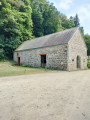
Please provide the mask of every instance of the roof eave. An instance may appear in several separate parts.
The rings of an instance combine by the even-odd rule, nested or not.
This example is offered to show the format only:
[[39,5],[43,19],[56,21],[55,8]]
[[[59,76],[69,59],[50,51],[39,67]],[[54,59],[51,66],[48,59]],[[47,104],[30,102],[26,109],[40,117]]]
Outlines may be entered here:
[[69,44],[67,43],[63,43],[65,44],[60,44],[56,45],[48,46],[36,48],[27,49],[23,50],[16,50],[13,52],[19,52],[32,50],[45,48],[50,47],[52,47],[64,45]]

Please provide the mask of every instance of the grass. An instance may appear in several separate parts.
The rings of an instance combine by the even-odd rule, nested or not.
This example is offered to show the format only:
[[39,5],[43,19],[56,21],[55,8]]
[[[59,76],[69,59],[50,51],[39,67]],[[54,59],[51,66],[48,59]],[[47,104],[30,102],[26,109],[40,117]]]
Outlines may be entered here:
[[87,65],[90,70],[90,59],[89,60],[88,58]]
[[13,76],[18,75],[31,74],[42,73],[51,71],[53,70],[47,69],[37,68],[25,66],[26,65],[18,66],[14,65],[17,63],[10,61],[6,61],[4,62],[0,62],[0,77],[7,76]]
[[[15,66],[16,62],[8,61],[1,61],[0,64],[0,77],[7,76],[23,75],[28,74],[33,74],[40,73],[49,72],[53,70],[54,69],[45,69],[41,68],[29,67],[26,65],[16,66],[16,64]],[[88,68],[90,68],[90,60],[89,58],[87,64]],[[59,71],[57,70],[56,70],[54,71]]]

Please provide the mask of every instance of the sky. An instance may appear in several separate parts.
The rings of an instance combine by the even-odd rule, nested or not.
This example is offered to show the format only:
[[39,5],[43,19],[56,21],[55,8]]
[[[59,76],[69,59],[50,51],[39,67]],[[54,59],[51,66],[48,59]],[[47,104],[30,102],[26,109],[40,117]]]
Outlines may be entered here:
[[86,35],[88,33],[90,36],[90,0],[47,0],[49,1],[53,3],[54,3],[54,5],[60,12],[64,14],[69,18],[71,16],[73,16],[73,18],[76,14],[77,13],[79,17],[80,21],[80,26],[83,26],[84,27],[84,31]]

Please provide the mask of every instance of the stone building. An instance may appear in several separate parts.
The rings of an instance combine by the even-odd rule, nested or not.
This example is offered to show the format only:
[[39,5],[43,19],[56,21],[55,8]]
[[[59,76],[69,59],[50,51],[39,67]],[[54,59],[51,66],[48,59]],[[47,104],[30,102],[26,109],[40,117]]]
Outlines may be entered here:
[[52,34],[41,37],[34,39],[26,41],[17,48],[14,53],[14,61],[17,61],[18,64],[25,64],[30,66],[39,67],[53,68],[58,69],[67,70],[72,71],[70,70],[85,69],[87,68],[87,48],[83,38],[80,31],[79,27],[74,27],[76,28],[73,28],[59,32]]

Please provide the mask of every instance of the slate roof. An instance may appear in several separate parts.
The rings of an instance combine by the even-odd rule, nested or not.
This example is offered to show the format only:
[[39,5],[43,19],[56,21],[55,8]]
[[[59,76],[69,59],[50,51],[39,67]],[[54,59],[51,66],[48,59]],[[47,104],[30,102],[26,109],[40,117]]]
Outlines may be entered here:
[[30,50],[34,49],[46,47],[53,46],[61,45],[65,44],[69,44],[68,43],[73,36],[74,34],[77,30],[78,28],[79,30],[79,27],[75,27],[70,29],[69,29],[59,32],[48,35],[41,37],[30,40],[28,40],[22,43],[15,51],[17,51]]

